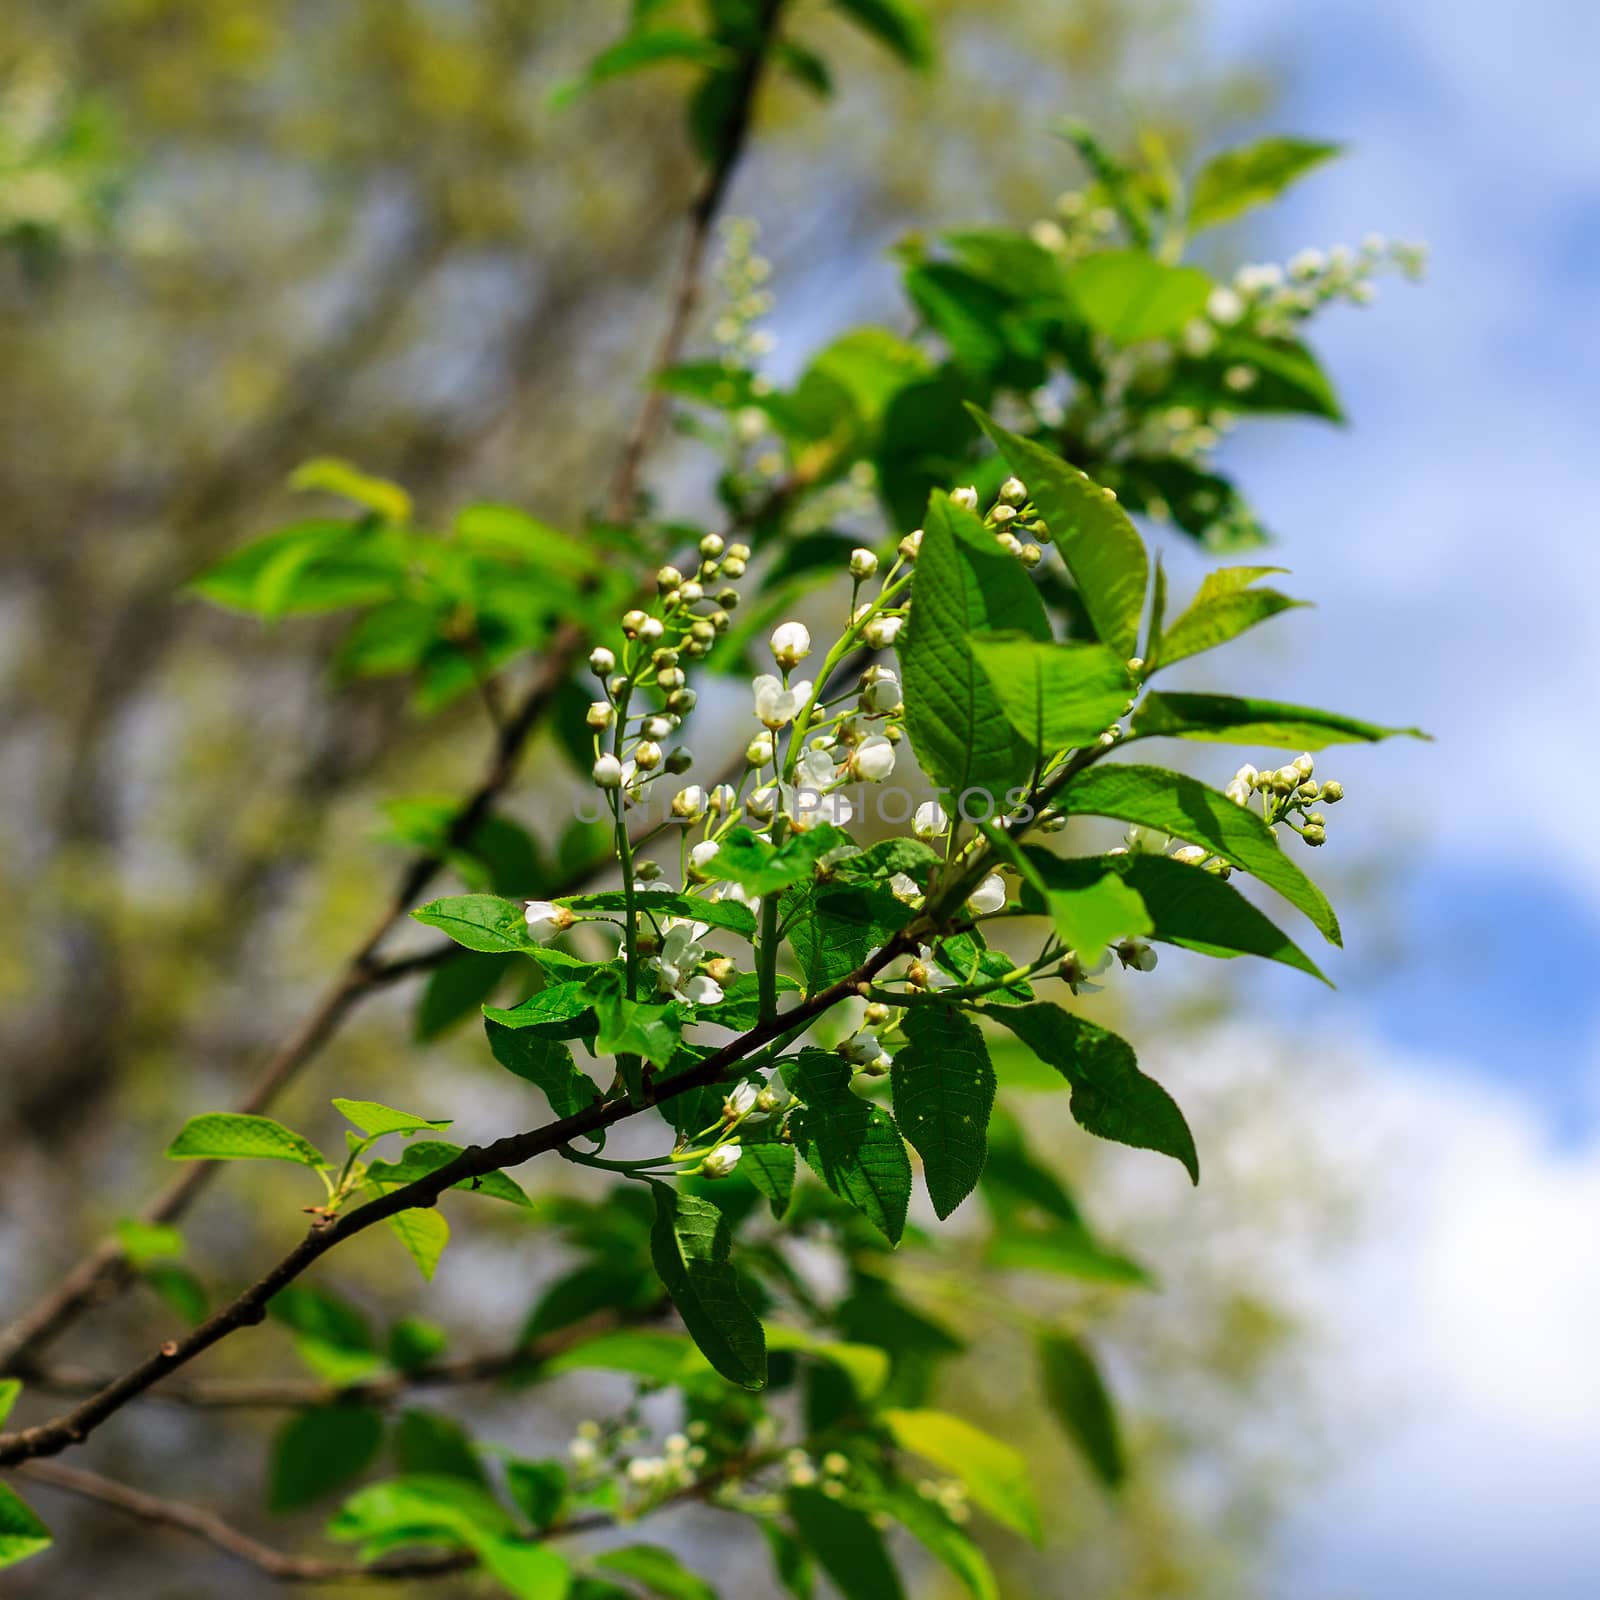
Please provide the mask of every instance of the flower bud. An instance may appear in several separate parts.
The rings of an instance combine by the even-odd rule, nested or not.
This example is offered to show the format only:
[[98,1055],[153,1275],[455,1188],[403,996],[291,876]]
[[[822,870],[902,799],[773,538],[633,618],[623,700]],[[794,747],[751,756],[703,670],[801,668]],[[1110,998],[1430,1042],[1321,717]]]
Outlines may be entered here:
[[1130,939],[1122,942],[1115,947],[1116,956],[1125,970],[1130,968],[1146,972],[1153,970],[1157,964],[1157,952],[1143,940]]
[[1326,833],[1324,827],[1317,825],[1307,825],[1302,832],[1302,837],[1307,845],[1315,847],[1320,846],[1326,842]]
[[621,625],[624,632],[630,638],[637,636],[647,620],[646,612],[635,608],[624,613],[621,619]]
[[1009,504],[1001,503],[993,507],[988,515],[988,521],[994,525],[1003,527],[1015,520],[1018,514],[1017,510]]
[[727,611],[737,608],[740,598],[739,591],[731,587],[725,587],[717,592],[715,599],[718,606]]
[[897,548],[900,556],[906,560],[914,562],[918,557],[923,536],[923,530],[918,529],[900,540]]
[[615,721],[615,711],[609,701],[596,701],[591,703],[586,714],[586,724],[590,729],[601,730],[609,728]]
[[606,688],[614,699],[619,699],[629,688],[629,677],[623,673],[615,673],[607,681]]
[[905,973],[906,980],[911,987],[918,989],[926,989],[929,979],[929,972],[925,964],[919,960],[913,960],[908,966]]
[[1300,784],[1296,790],[1297,797],[1303,802],[1311,802],[1318,798],[1320,791],[1319,786],[1314,782],[1308,781]]
[[682,585],[678,592],[682,604],[689,605],[696,603],[703,599],[704,593],[702,584],[696,580],[689,580]]
[[[703,869],[717,854],[720,847],[716,840],[704,840],[694,846],[689,853],[690,868],[697,870]],[[720,809],[713,805],[712,809]]]
[[743,576],[746,570],[745,560],[734,556],[730,554],[722,563],[722,574],[731,579],[737,579]]
[[732,558],[747,562],[752,552],[749,546],[741,542],[736,542],[728,546],[727,554]]
[[773,657],[782,668],[793,668],[812,651],[810,634],[803,624],[796,622],[785,622],[773,631],[770,642]]
[[641,727],[641,737],[654,740],[659,740],[669,736],[673,729],[673,723],[667,716],[653,715],[646,718]]
[[684,582],[683,574],[676,566],[664,565],[657,571],[656,582],[659,592],[663,593],[680,588]]
[[1321,785],[1320,794],[1321,800],[1328,804],[1336,803],[1344,797],[1344,791],[1341,783],[1329,779]]
[[603,647],[597,647],[591,651],[589,658],[590,669],[596,676],[604,677],[614,671],[616,666],[616,658],[612,651]]
[[686,676],[682,669],[674,665],[663,668],[657,673],[657,686],[664,691],[668,692],[683,688],[686,682]]
[[1325,825],[1325,815],[1319,811],[1313,811],[1306,813],[1305,819],[1308,825],[1312,825],[1320,827]]
[[865,1009],[863,1019],[867,1026],[873,1028],[879,1027],[888,1021],[891,1014],[888,1006],[878,1002],[871,1002]]
[[725,549],[725,542],[721,536],[715,533],[708,533],[699,542],[699,552],[704,558],[713,559],[721,556]]
[[1302,778],[1310,778],[1314,771],[1314,759],[1309,753],[1301,753],[1292,764],[1300,774]]
[[1172,852],[1171,856],[1173,860],[1192,865],[1201,865],[1209,854],[1203,847],[1192,845],[1186,845]]
[[697,702],[697,693],[684,687],[673,691],[668,695],[666,703],[670,711],[679,716],[685,715],[692,710]]
[[1024,543],[1016,553],[1018,559],[1023,566],[1031,570],[1039,565],[1043,557],[1043,552],[1038,545],[1031,543]]
[[759,768],[771,763],[774,757],[774,745],[772,739],[765,735],[758,735],[747,747],[745,754],[746,761],[750,766]]
[[978,496],[974,486],[966,486],[950,491],[949,500],[954,504],[969,511],[976,511],[978,504]]
[[1023,548],[1022,541],[1008,531],[998,534],[997,541],[1007,553],[1016,556],[1020,556]]
[[700,1170],[703,1176],[713,1179],[725,1177],[733,1171],[742,1155],[742,1148],[737,1142],[719,1146],[710,1152],[701,1163]]
[[872,550],[864,547],[858,547],[852,551],[849,562],[849,569],[851,576],[861,581],[875,576],[878,569],[878,558]]
[[866,739],[856,747],[849,757],[849,768],[854,775],[868,782],[875,783],[884,781],[892,774],[895,763],[895,753],[893,745],[885,738],[876,735]]
[[615,789],[620,787],[622,780],[622,766],[616,756],[606,753],[597,759],[593,768],[593,780],[601,789]]
[[999,490],[999,499],[1007,505],[1019,508],[1025,504],[1028,497],[1026,487],[1017,477],[1013,476],[1007,478]]
[[863,631],[865,642],[874,649],[884,649],[893,646],[903,624],[903,618],[888,616],[878,616],[866,625]]
[[663,753],[659,745],[651,740],[643,739],[634,747],[633,758],[637,767],[641,770],[651,770],[661,765],[663,758]]
[[[669,773],[680,775],[691,769],[694,760],[693,753],[688,747],[679,745],[671,750],[666,759],[665,768]],[[702,813],[705,808],[702,803]]]
[[660,862],[650,859],[645,859],[636,863],[635,872],[636,879],[642,883],[650,883],[658,881],[663,876],[663,869]]
[[710,618],[697,618],[690,629],[692,641],[708,649],[714,641],[718,630],[714,620]]
[[925,842],[929,842],[943,834],[949,827],[949,816],[936,801],[926,801],[917,807],[912,820],[912,830],[915,837]]
[[731,784],[721,783],[710,792],[710,808],[713,814],[721,815],[732,810],[737,803],[737,792]]
[[652,617],[646,617],[638,629],[638,636],[647,643],[654,643],[662,638],[664,633],[664,626],[660,619]]

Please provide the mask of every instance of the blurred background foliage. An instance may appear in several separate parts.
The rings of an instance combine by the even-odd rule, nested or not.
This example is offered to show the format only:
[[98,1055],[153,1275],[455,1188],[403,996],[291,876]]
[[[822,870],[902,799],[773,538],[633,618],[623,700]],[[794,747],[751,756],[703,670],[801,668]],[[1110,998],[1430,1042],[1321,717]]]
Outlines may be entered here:
[[[315,619],[258,628],[179,597],[180,586],[224,551],[288,517],[287,476],[308,455],[340,455],[408,486],[423,515],[443,518],[467,499],[507,502],[569,527],[594,509],[656,337],[692,169],[673,68],[553,108],[549,95],[622,29],[624,7],[566,0],[10,0],[0,54],[0,563],[0,888],[16,935],[0,951],[0,1023],[8,1158],[0,1175],[0,1293],[16,1304],[148,1189],[155,1151],[189,1110],[225,1099],[305,1009],[321,975],[366,926],[397,859],[378,808],[394,795],[454,792],[478,764],[486,730],[473,699],[423,721],[388,682],[328,686],[331,633]],[[994,1549],[1009,1592],[1098,1600],[1247,1594],[1277,1506],[1314,1458],[1303,1340],[1271,1259],[1232,1246],[1224,1219],[1242,1210],[1290,1255],[1341,1226],[1349,1199],[1313,1161],[1290,1173],[1248,1130],[1273,1128],[1272,1051],[1250,1048],[1246,1066],[1173,1084],[1200,1136],[1227,1121],[1189,1237],[1211,1240],[1203,1257],[1165,1258],[1164,1219],[1192,1193],[1116,1180],[1117,1159],[1068,1136],[1065,1108],[1019,1091],[1031,1146],[1082,1185],[1110,1233],[1161,1273],[1159,1296],[1060,1287],[1097,1330],[1129,1413],[1131,1480],[1114,1504],[1061,1442],[1029,1422],[1012,1285],[945,1304],[908,1257],[902,1290],[974,1342],[949,1401],[1028,1445],[1057,1524],[1045,1556]],[[865,315],[904,324],[886,248],[907,229],[1042,217],[1080,169],[1047,127],[1070,112],[1121,141],[1151,126],[1179,153],[1216,141],[1271,101],[1263,74],[1199,66],[1195,8],[1175,0],[936,0],[934,77],[918,79],[817,4],[804,26],[833,67],[838,93],[822,114],[801,84],[774,84],[731,206],[762,221],[785,351]],[[361,1012],[285,1108],[303,1126],[331,1091],[425,1105],[430,1075],[452,1070],[491,1115],[517,1097],[449,1038],[417,1050],[403,992]],[[205,1419],[154,1402],[107,1431],[105,1463],[259,1523],[266,1418],[237,1417],[220,1451]],[[561,1263],[482,1224],[459,1242],[426,1310],[450,1326],[513,1329]],[[8,1576],[15,1594],[177,1595],[169,1537],[130,1523],[111,1547],[73,1538],[62,1506],[58,1558]],[[460,1399],[493,1437],[560,1450],[576,1419],[618,1399],[593,1379],[566,1379],[553,1414],[494,1394]],[[193,1226],[190,1261],[202,1278],[255,1251],[259,1204],[225,1181]],[[565,754],[552,740],[536,746],[512,810],[552,847],[570,786]],[[655,467],[668,511],[705,509],[705,456],[685,439]],[[380,1308],[415,1292],[387,1239],[352,1260],[358,1293]],[[142,1290],[111,1339],[89,1319],[70,1347],[84,1365],[163,1323],[159,1301]],[[713,1513],[686,1512],[683,1535],[703,1551],[725,1535]],[[766,1594],[765,1569],[722,1566],[727,1594]],[[208,1592],[265,1593],[266,1581],[220,1566]],[[1164,1025],[1199,1031],[1217,1003],[1196,1001]],[[256,1370],[250,1343],[214,1368]]]

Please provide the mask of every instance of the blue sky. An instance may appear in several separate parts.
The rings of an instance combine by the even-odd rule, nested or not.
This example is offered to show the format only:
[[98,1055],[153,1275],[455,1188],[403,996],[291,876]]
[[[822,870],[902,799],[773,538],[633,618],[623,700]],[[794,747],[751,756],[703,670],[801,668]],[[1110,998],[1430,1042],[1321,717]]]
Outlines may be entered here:
[[[1285,542],[1285,560],[1320,609],[1296,614],[1293,646],[1256,655],[1284,695],[1428,726],[1438,741],[1336,758],[1352,798],[1336,815],[1338,854],[1372,873],[1338,971],[1340,994],[1301,1013],[1361,1058],[1367,1109],[1405,1143],[1402,1201],[1317,1291],[1346,1348],[1338,1378],[1355,1395],[1404,1394],[1386,1425],[1353,1431],[1338,1478],[1304,1507],[1283,1547],[1281,1600],[1593,1596],[1600,1554],[1592,1491],[1600,1479],[1600,1269],[1600,982],[1600,834],[1589,817],[1600,779],[1593,697],[1600,686],[1600,561],[1594,516],[1600,479],[1592,437],[1600,340],[1600,121],[1593,102],[1600,10],[1568,0],[1409,0],[1288,8],[1261,0],[1219,0],[1211,39],[1218,58],[1268,54],[1289,80],[1276,125],[1351,141],[1352,151],[1263,224],[1257,247],[1272,257],[1381,230],[1430,242],[1435,261],[1424,289],[1390,289],[1373,310],[1331,318],[1319,340],[1356,425],[1339,436],[1293,426],[1241,440],[1235,460]],[[1262,997],[1280,1010],[1307,1004],[1274,982]]]

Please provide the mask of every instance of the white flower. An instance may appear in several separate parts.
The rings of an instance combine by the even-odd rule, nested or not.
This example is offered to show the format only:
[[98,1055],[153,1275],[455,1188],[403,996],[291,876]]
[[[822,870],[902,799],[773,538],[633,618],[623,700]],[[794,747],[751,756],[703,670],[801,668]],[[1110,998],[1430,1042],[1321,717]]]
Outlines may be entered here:
[[723,1113],[725,1119],[733,1121],[745,1116],[755,1108],[762,1088],[759,1080],[747,1079],[737,1085],[724,1100]]
[[685,1002],[697,1005],[714,1005],[723,999],[723,990],[715,981],[696,973],[696,968],[708,953],[700,941],[707,930],[707,924],[677,920],[663,934],[660,953],[649,961],[657,972],[661,987]]
[[689,856],[691,866],[698,869],[703,868],[719,853],[720,845],[716,840],[705,840],[692,847]]
[[1327,264],[1327,258],[1321,250],[1314,248],[1306,248],[1296,253],[1288,262],[1288,269],[1291,277],[1304,280],[1314,277],[1324,270]]
[[1246,763],[1239,768],[1234,776],[1233,782],[1251,788],[1255,786],[1259,777],[1258,771],[1253,765]]
[[877,783],[885,780],[892,774],[895,763],[895,748],[888,739],[880,735],[874,735],[861,742],[852,752],[849,764],[852,772],[867,782]]
[[885,1052],[877,1036],[872,1030],[863,1030],[844,1042],[840,1047],[840,1053],[850,1062],[863,1065],[874,1061]]
[[879,616],[870,621],[863,630],[863,636],[867,644],[874,649],[883,649],[891,647],[895,642],[903,624],[903,618],[888,616]]
[[1235,779],[1228,784],[1224,791],[1225,797],[1240,807],[1248,807],[1251,801],[1252,791],[1250,785]]
[[796,773],[800,786],[818,791],[825,790],[836,781],[837,773],[832,753],[825,749],[814,749],[806,752],[797,762]]
[[630,1481],[639,1487],[647,1487],[655,1484],[666,1474],[667,1466],[666,1461],[656,1457],[638,1457],[629,1461],[626,1471]]
[[864,709],[871,714],[883,714],[893,711],[900,702],[903,692],[896,673],[888,668],[878,668],[876,677],[864,689],[861,698]]
[[799,681],[787,687],[777,676],[764,674],[753,679],[753,685],[756,717],[769,729],[775,731],[790,723],[810,697],[813,685],[808,681]]
[[796,795],[788,813],[794,826],[801,831],[807,831],[820,824],[829,824],[839,827],[845,827],[854,817],[854,807],[845,795],[837,792],[825,795],[816,795],[813,791],[805,790]]
[[603,789],[616,789],[621,787],[624,781],[623,767],[615,755],[606,754],[599,757],[593,765],[593,781]]
[[1116,955],[1124,968],[1132,968],[1145,972],[1153,970],[1157,964],[1157,953],[1149,944],[1137,939],[1128,939],[1116,946]]
[[708,797],[703,787],[698,785],[688,785],[679,791],[671,803],[672,814],[676,817],[690,821],[696,821],[705,815],[708,804]]
[[1303,779],[1308,779],[1314,774],[1314,758],[1308,753],[1302,753],[1292,764]]
[[967,906],[976,915],[983,916],[992,914],[1004,908],[1007,898],[1006,886],[1002,877],[997,873],[991,873],[982,881],[968,898]]
[[572,926],[575,919],[570,909],[547,901],[527,901],[524,919],[534,938],[542,941],[556,933]]
[[1171,858],[1176,861],[1192,865],[1200,865],[1206,860],[1209,853],[1202,847],[1191,845],[1185,845],[1171,853]]
[[701,1164],[701,1173],[708,1178],[721,1178],[732,1172],[742,1155],[742,1147],[737,1142],[719,1146],[708,1153]]
[[892,893],[898,898],[914,904],[920,904],[922,897],[922,890],[915,880],[905,873],[897,873],[890,876],[889,885]]
[[811,641],[809,633],[803,624],[796,622],[785,622],[773,631],[770,642],[774,658],[781,667],[792,668],[811,652]]
[[1091,965],[1084,963],[1076,952],[1069,951],[1062,958],[1058,967],[1058,974],[1068,985],[1072,993],[1076,995],[1102,992],[1104,986],[1088,980],[1104,973],[1110,965],[1112,958],[1110,951],[1104,951],[1098,961]]
[[941,836],[949,827],[949,818],[941,806],[935,801],[927,801],[918,806],[913,816],[912,829],[914,836],[926,842]]
[[1239,321],[1245,311],[1241,296],[1230,288],[1218,286],[1210,293],[1206,306],[1207,312],[1213,322],[1224,327]]

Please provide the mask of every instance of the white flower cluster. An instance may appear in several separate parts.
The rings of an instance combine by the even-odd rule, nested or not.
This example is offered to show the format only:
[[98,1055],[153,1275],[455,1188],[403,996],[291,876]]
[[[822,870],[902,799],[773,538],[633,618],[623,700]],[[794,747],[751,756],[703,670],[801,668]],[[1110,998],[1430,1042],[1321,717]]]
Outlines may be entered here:
[[[1031,569],[1040,563],[1043,553],[1040,546],[1050,542],[1051,534],[1048,525],[1030,501],[1025,485],[1015,477],[1008,477],[1002,485],[994,501],[984,514],[985,525],[994,534],[997,543],[1026,567]],[[979,496],[974,486],[953,490],[950,497],[954,503],[974,513],[979,509]]]
[[1247,808],[1257,795],[1262,799],[1264,816],[1269,826],[1286,825],[1299,834],[1307,845],[1318,847],[1326,843],[1326,817],[1319,804],[1332,805],[1344,798],[1344,786],[1336,780],[1316,781],[1313,756],[1304,752],[1292,763],[1279,768],[1260,771],[1248,763],[1239,769],[1224,791],[1234,803]]
[[719,348],[723,364],[731,370],[768,355],[775,345],[771,335],[755,325],[772,310],[773,296],[764,286],[771,276],[771,263],[755,251],[760,226],[750,218],[730,218],[722,224],[723,251],[713,272],[726,304],[712,326],[712,337]]
[[[1375,276],[1387,269],[1397,270],[1413,281],[1423,275],[1428,254],[1424,245],[1389,240],[1376,234],[1368,236],[1357,250],[1341,244],[1326,251],[1310,248],[1300,251],[1285,264],[1267,263],[1249,264],[1238,269],[1230,283],[1214,289],[1206,306],[1206,318],[1190,325],[1182,337],[1185,351],[1194,355],[1207,355],[1217,342],[1217,330],[1242,326],[1266,337],[1289,337],[1299,323],[1333,301],[1368,306],[1376,297]],[[1235,386],[1244,391],[1255,379],[1241,377]]]

